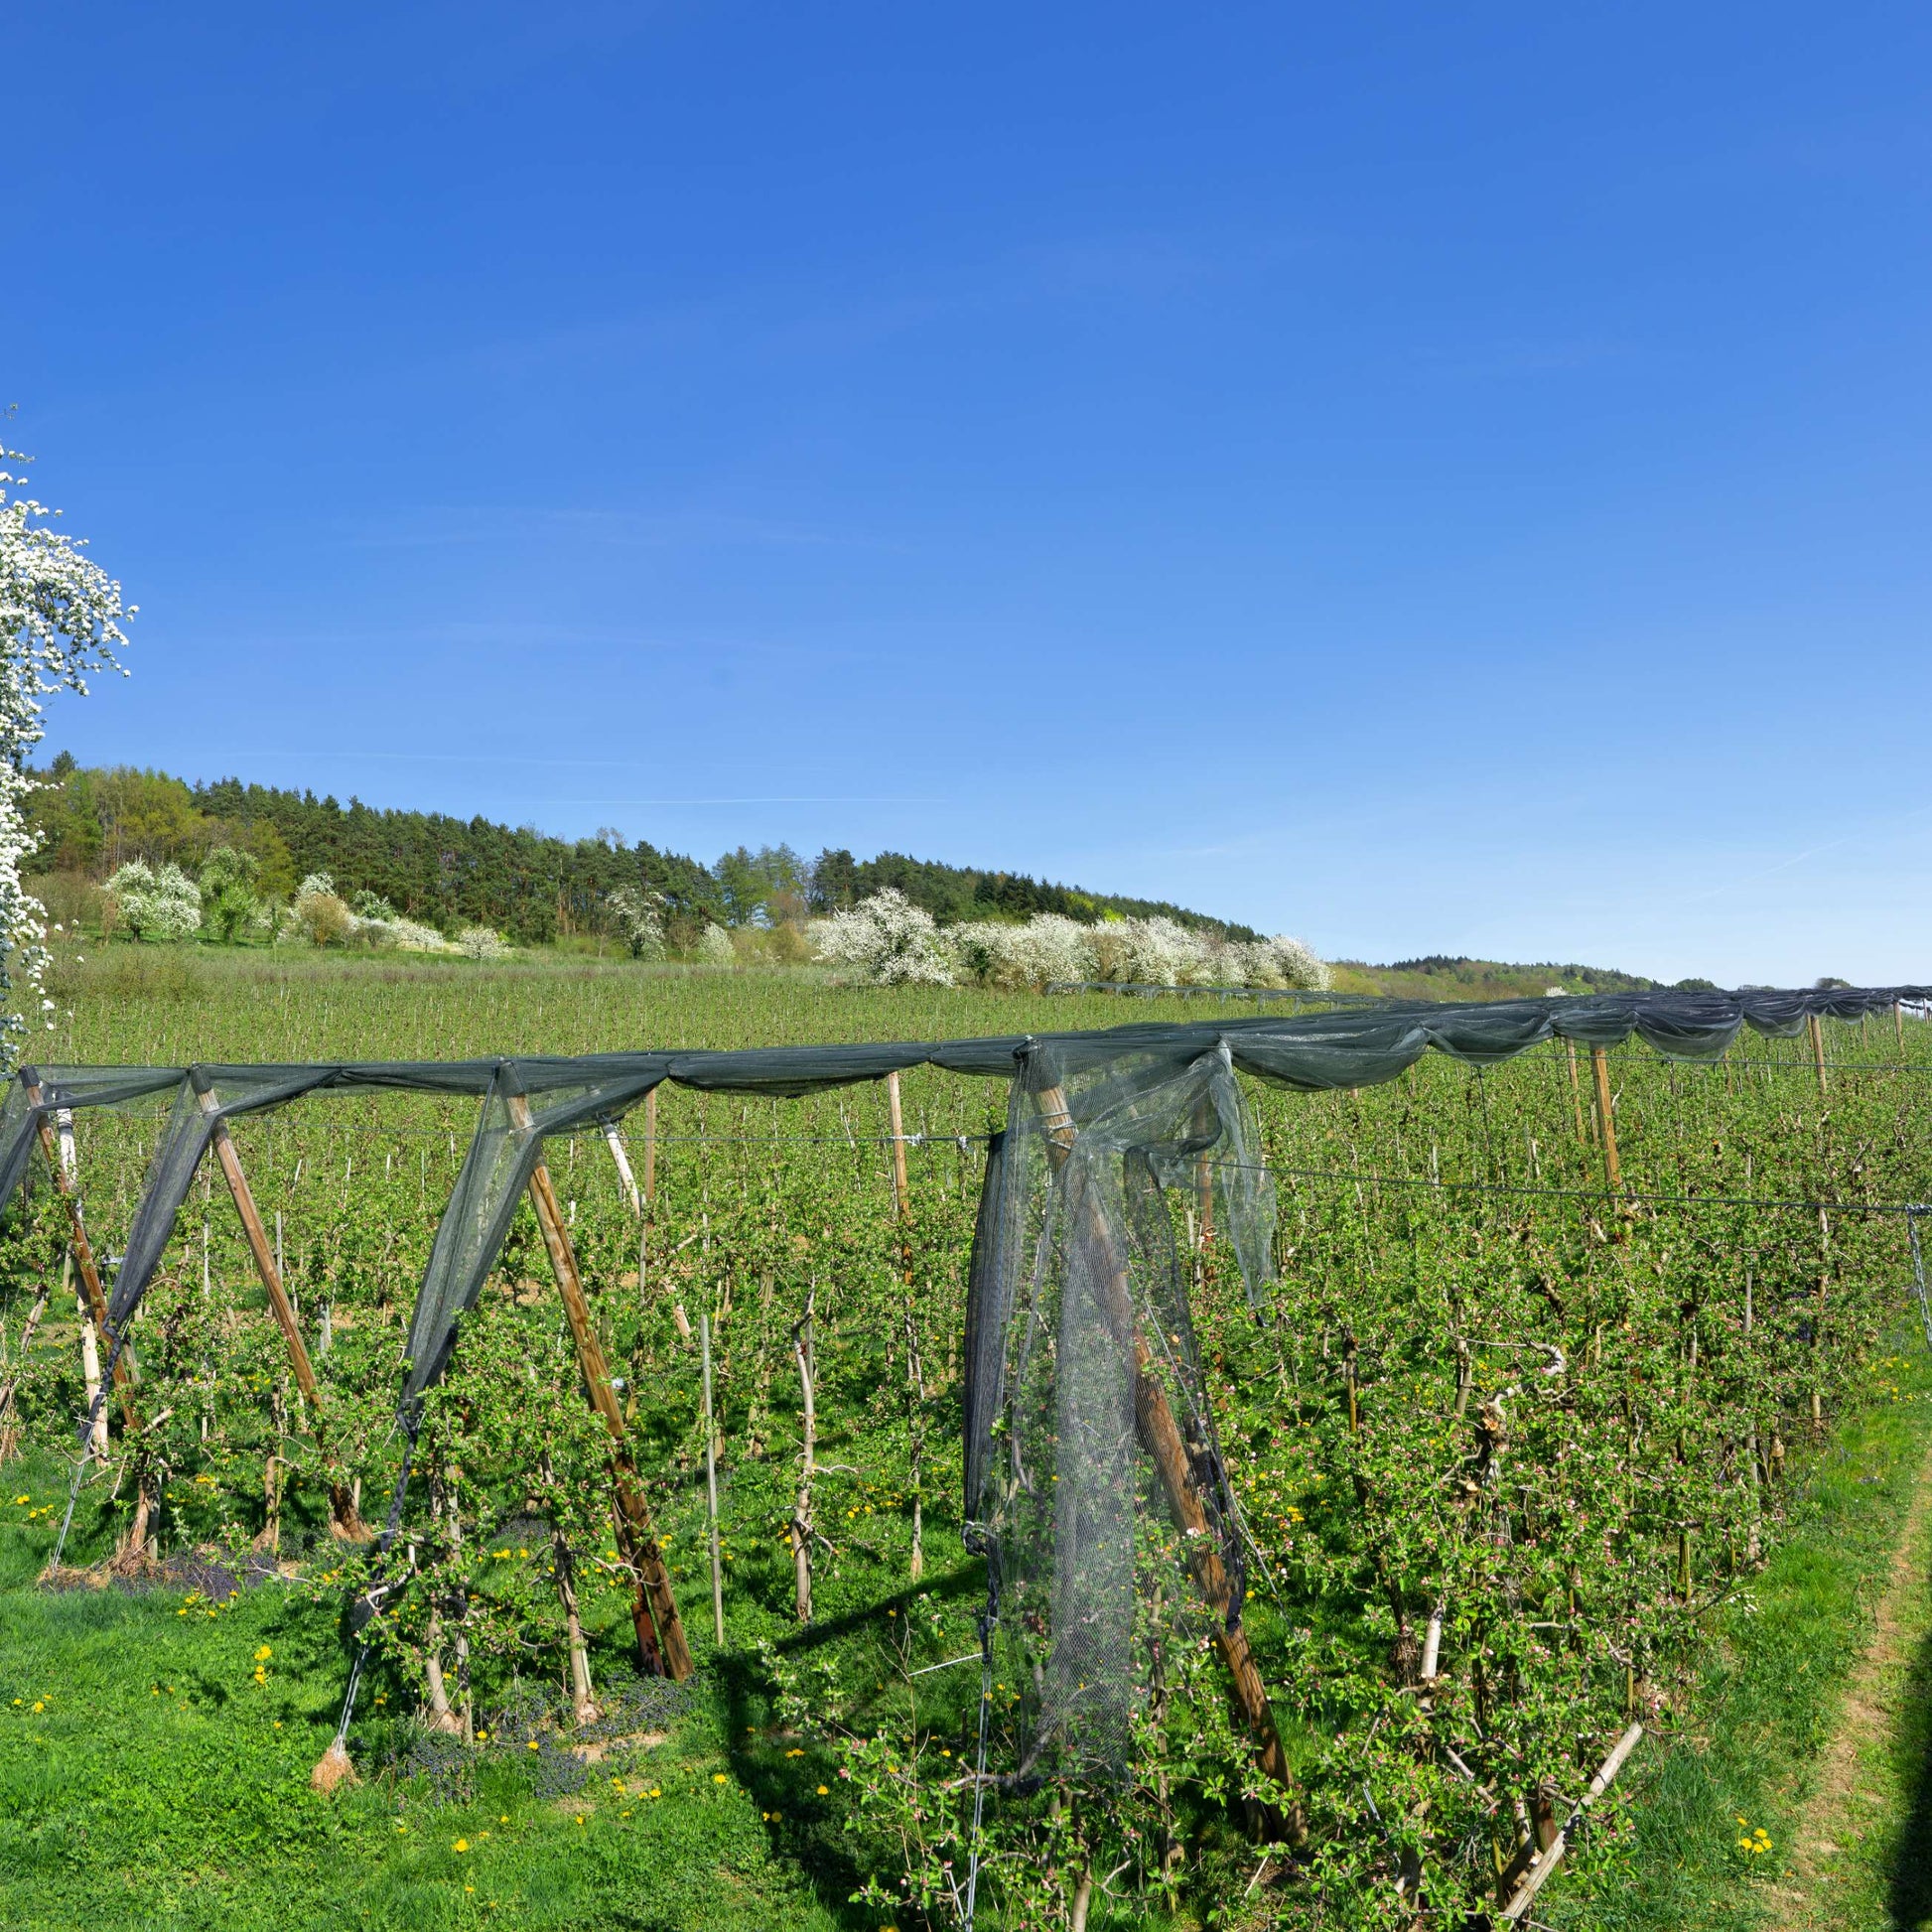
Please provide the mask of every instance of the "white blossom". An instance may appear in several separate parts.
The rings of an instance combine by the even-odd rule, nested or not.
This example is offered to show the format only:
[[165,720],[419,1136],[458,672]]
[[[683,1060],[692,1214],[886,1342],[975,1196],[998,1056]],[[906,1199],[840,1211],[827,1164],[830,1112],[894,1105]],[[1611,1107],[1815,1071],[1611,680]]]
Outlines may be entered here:
[[139,939],[172,943],[192,937],[202,926],[201,891],[196,883],[181,868],[171,863],[153,867],[137,859],[121,866],[103,885],[118,909],[119,917]]
[[1009,990],[1042,990],[1050,983],[1090,981],[1099,969],[1091,929],[1064,915],[1040,912],[1025,923],[977,922],[955,926],[947,934],[962,970],[982,985]]
[[732,966],[737,963],[737,953],[730,934],[724,927],[708,923],[699,939],[697,951],[700,961],[709,965]]
[[84,555],[82,542],[49,528],[47,507],[30,497],[7,491],[21,481],[10,467],[28,459],[0,448],[0,1059],[11,1063],[27,1024],[22,1008],[38,996],[47,961],[45,910],[21,886],[20,866],[37,842],[26,828],[23,801],[35,782],[22,769],[30,753],[43,737],[41,698],[65,687],[84,696],[89,673],[120,668],[114,652],[128,642],[121,624],[137,608],[122,603],[120,586]]
[[508,956],[508,948],[500,934],[490,927],[479,925],[461,929],[456,936],[456,947],[470,958],[479,962],[499,960]]
[[816,957],[827,964],[854,969],[864,980],[881,985],[923,984],[949,986],[955,979],[945,944],[931,915],[905,898],[897,889],[887,888],[853,907],[811,923],[807,933]]
[[644,888],[623,886],[612,891],[607,901],[610,911],[633,957],[644,960],[657,960],[663,958],[664,940],[661,912],[662,897]]

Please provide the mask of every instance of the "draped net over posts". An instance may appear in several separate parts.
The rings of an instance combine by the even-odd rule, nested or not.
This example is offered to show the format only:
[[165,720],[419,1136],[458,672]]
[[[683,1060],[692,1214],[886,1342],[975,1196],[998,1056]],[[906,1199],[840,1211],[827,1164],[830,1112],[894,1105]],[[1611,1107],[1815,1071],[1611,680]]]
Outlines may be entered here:
[[[1006,1681],[1021,1686],[1018,1780],[1045,1773],[1120,1775],[1128,1765],[1137,1677],[1133,1654],[1143,1526],[1167,1520],[1158,1491],[1164,1475],[1137,1452],[1138,1413],[1157,1385],[1179,1425],[1187,1481],[1198,1495],[1233,1586],[1224,1614],[1239,1620],[1243,1567],[1234,1509],[1207,1402],[1166,1188],[1192,1190],[1198,1205],[1218,1204],[1252,1301],[1272,1277],[1274,1198],[1224,1041],[1176,1067],[1157,1053],[1129,1053],[1074,1075],[1051,1044],[1022,1050],[1005,1130],[991,1149],[970,1281],[965,1353],[967,1545],[989,1557],[991,1609]],[[1162,1576],[1164,1603],[1184,1601],[1184,1578]]]
[[1268,1281],[1274,1218],[1269,1183],[1256,1167],[1235,1071],[1308,1092],[1390,1081],[1433,1047],[1475,1066],[1498,1062],[1553,1037],[1609,1047],[1634,1035],[1670,1058],[1715,1059],[1746,1026],[1768,1036],[1795,1036],[1813,1016],[1848,1020],[1932,999],[1932,987],[1778,992],[1626,994],[1454,1006],[1391,1002],[1363,1009],[960,1040],[457,1061],[207,1064],[172,1068],[23,1067],[0,1108],[0,1210],[22,1183],[42,1121],[53,1114],[175,1097],[129,1230],[108,1311],[113,1337],[126,1336],[217,1123],[326,1092],[391,1090],[476,1096],[481,1116],[416,1296],[400,1402],[405,1422],[447,1365],[462,1314],[474,1308],[547,1138],[620,1117],[663,1081],[713,1091],[792,1097],[920,1065],[1011,1081],[1008,1127],[991,1150],[975,1242],[968,1312],[964,1506],[970,1543],[989,1558],[1000,1635],[1023,1693],[1021,1762],[1114,1771],[1124,1766],[1135,1697],[1136,1565],[1151,1528],[1143,1407],[1156,1389],[1177,1423],[1194,1492],[1230,1577],[1220,1614],[1239,1619],[1242,1578],[1233,1509],[1201,1381],[1166,1191],[1208,1183],[1253,1297]]

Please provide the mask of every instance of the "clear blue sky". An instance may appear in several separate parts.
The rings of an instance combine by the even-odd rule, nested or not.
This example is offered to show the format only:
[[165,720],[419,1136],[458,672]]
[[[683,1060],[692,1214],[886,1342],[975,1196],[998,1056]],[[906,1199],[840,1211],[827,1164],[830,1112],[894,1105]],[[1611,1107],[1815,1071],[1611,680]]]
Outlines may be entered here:
[[36,480],[142,606],[129,679],[56,708],[49,750],[588,832],[605,825],[709,859],[741,841],[897,849],[1175,899],[1370,959],[1442,950],[1752,980],[1932,978],[1928,838],[1932,14],[1920,7],[569,5],[212,6],[18,8],[10,23],[0,395]]

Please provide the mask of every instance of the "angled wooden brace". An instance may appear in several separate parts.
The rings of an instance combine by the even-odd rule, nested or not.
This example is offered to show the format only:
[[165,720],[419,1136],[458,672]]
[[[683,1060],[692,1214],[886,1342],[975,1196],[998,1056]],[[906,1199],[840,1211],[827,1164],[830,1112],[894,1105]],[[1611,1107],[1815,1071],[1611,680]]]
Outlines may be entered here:
[[[540,1154],[527,1184],[562,1299],[590,1400],[612,1439],[611,1464],[618,1503],[618,1527],[622,1553],[638,1580],[631,1612],[639,1649],[646,1666],[677,1681],[688,1678],[695,1668],[637,1473],[625,1442],[624,1426],[600,1339],[590,1313],[575,1254],[547,1168]],[[511,1093],[507,1098],[510,1123],[520,1132],[529,1131],[534,1122],[526,1096]]]
[[[312,1432],[327,1470],[331,1505],[331,1533],[341,1541],[368,1542],[373,1535],[360,1518],[349,1487],[330,1453],[326,1430],[324,1398],[274,1257],[273,1250],[224,1120],[214,1119],[210,1136],[255,1263],[285,1340],[297,1384],[313,1412]],[[211,1090],[204,1089],[197,1096],[205,1114],[216,1115],[219,1104]]]

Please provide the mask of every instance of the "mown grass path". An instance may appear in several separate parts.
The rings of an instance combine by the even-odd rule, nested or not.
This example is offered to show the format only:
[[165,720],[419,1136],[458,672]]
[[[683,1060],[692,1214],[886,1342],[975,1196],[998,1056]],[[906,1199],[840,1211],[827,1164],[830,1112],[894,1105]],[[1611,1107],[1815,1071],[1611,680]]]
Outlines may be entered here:
[[1932,1718],[1926,1703],[1932,1688],[1932,1452],[1923,1461],[1877,1613],[1871,1642],[1852,1674],[1797,1828],[1783,1882],[1769,1888],[1774,1902],[1766,1923],[1777,1932],[1866,1932],[1881,1925],[1902,1932],[1932,1923]]

